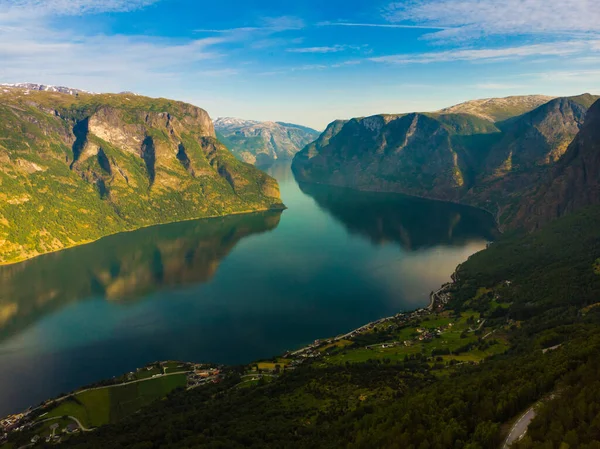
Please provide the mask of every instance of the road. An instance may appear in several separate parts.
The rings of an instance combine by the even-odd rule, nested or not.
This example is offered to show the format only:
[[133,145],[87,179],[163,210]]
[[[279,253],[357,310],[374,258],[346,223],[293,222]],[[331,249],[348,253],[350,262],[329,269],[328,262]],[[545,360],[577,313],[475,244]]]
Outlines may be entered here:
[[112,388],[141,382],[153,380],[162,377],[189,373],[191,371],[181,371],[179,372],[163,374],[156,377],[151,377],[122,383],[118,384],[109,385],[94,387],[82,390],[79,390],[61,397],[51,400],[31,410],[30,413],[40,409],[48,407],[54,404],[59,403],[78,394],[99,389]]
[[503,449],[508,449],[514,443],[522,438],[525,434],[531,421],[536,417],[535,409],[535,405],[527,410],[519,419],[513,426],[503,445]]

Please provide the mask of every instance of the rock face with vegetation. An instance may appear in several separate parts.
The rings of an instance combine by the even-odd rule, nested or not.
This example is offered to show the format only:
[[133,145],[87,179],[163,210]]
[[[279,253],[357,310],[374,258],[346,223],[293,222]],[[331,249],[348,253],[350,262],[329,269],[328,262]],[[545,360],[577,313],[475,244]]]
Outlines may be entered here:
[[536,229],[554,219],[590,205],[600,204],[600,100],[592,105],[587,114],[582,128],[559,161],[553,168],[550,174],[541,185],[532,187],[531,191],[521,203],[513,219],[517,222],[525,223],[526,227],[530,229]]
[[257,165],[267,165],[277,160],[291,160],[295,154],[319,136],[319,132],[312,129],[298,125],[280,122],[263,122],[224,117],[215,120],[214,125],[219,139],[240,159],[245,162]]
[[152,99],[131,94],[99,95],[80,93],[72,94],[5,87],[0,90],[0,263],[14,262],[48,252],[91,241],[108,234],[154,224],[281,207],[278,186],[275,180],[251,166],[239,161],[216,139],[211,119],[205,111],[189,104],[163,99]]
[[[523,219],[517,219],[516,211],[522,203],[528,201],[531,186],[545,182],[554,168],[564,159],[567,148],[581,129],[588,109],[599,97],[588,94],[579,96],[553,99],[524,114],[510,117],[511,113],[524,111],[547,97],[515,97],[475,102],[467,109],[464,104],[447,109],[442,113],[387,115],[333,122],[317,140],[303,149],[294,159],[293,167],[296,177],[301,181],[342,186],[363,190],[398,192],[441,200],[461,202],[487,209],[495,215],[500,223],[513,227],[527,225]],[[471,111],[466,113],[451,111]]]

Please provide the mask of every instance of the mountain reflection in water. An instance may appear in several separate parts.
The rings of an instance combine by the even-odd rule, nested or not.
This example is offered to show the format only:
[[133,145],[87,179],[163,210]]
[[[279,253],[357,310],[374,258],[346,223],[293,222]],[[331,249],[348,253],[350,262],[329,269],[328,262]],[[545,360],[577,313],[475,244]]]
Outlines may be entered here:
[[461,246],[473,239],[482,239],[493,240],[497,235],[497,230],[490,214],[475,208],[451,203],[429,200],[397,194],[358,191],[340,187],[300,183],[299,186],[302,192],[312,197],[320,208],[327,212],[345,226],[350,233],[361,235],[377,245],[392,242],[400,245],[404,250],[411,251],[442,245]]
[[0,266],[0,339],[19,331],[37,318],[72,301],[92,296],[99,296],[111,300],[130,300],[147,296],[162,289],[207,282],[213,277],[222,259],[227,256],[240,240],[248,236],[272,230],[279,224],[281,212],[266,212],[184,222],[151,227],[107,237],[93,243],[42,256],[14,265]]

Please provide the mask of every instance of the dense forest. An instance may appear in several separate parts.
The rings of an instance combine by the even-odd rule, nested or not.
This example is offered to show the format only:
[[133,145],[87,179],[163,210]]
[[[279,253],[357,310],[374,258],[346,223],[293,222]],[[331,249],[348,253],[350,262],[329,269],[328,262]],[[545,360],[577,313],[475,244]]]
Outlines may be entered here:
[[558,220],[536,233],[506,235],[486,250],[475,255],[457,269],[449,309],[458,314],[462,310],[478,310],[488,326],[501,325],[508,330],[509,350],[476,364],[464,363],[436,371],[430,357],[418,354],[399,360],[373,360],[335,365],[305,364],[271,382],[263,381],[252,387],[238,389],[239,377],[235,369],[220,383],[189,391],[180,390],[123,422],[71,439],[64,446],[76,448],[127,448],[140,449],[163,448],[333,448],[482,449],[500,446],[513,421],[539,400],[539,409],[526,437],[515,445],[518,449],[541,448],[600,448],[600,384],[597,377],[600,351],[600,295],[600,208],[594,207]]

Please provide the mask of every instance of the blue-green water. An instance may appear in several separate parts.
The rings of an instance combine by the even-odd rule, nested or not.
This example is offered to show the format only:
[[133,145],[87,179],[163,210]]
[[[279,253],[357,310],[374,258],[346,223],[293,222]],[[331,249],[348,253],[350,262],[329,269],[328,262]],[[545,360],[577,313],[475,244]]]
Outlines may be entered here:
[[289,209],[281,213],[262,213],[164,225],[109,237],[91,244],[48,255],[0,269],[0,416],[15,411],[97,380],[117,375],[156,360],[172,359],[237,364],[275,355],[322,337],[348,331],[371,320],[427,305],[429,292],[446,282],[455,268],[471,254],[483,248],[496,232],[490,215],[467,207],[394,195],[367,193],[323,186],[298,186],[286,164],[268,169],[280,182],[282,197]]

